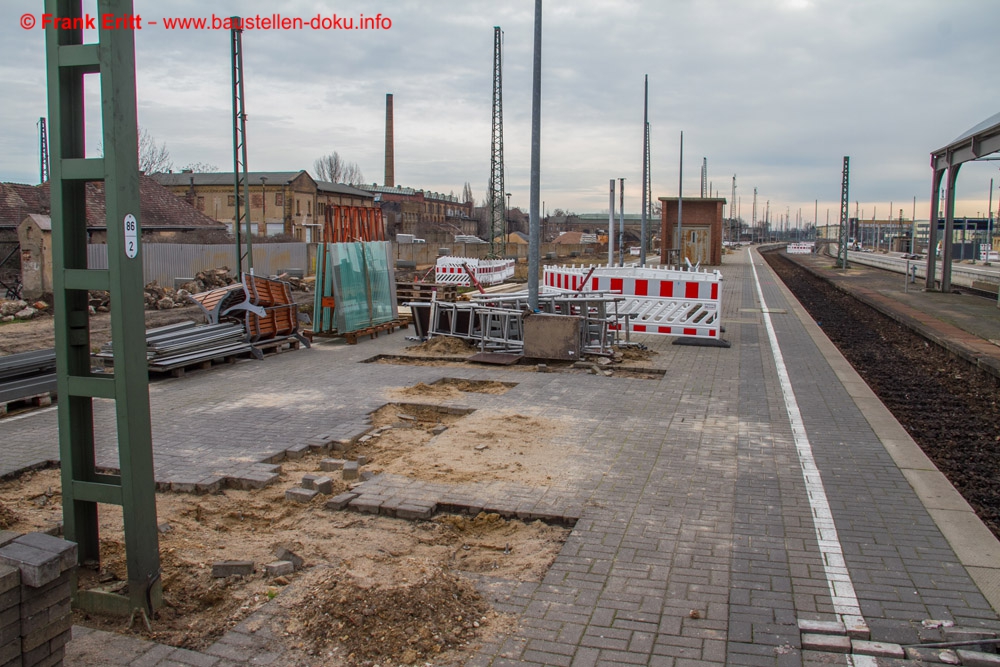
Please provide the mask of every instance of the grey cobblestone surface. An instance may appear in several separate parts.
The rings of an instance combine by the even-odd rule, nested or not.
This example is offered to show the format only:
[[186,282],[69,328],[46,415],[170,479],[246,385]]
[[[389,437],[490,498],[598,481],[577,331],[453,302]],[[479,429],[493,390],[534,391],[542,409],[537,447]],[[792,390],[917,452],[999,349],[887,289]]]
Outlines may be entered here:
[[[354,346],[322,343],[312,349],[152,383],[151,397],[157,481],[162,485],[209,485],[252,474],[267,476],[273,461],[289,448],[358,435],[368,427],[365,414],[389,401],[390,389],[451,377],[518,383],[504,395],[466,394],[452,405],[472,409],[505,409],[569,420],[573,427],[564,437],[583,453],[545,489],[492,485],[432,485],[383,475],[356,489],[359,497],[395,513],[405,507],[469,508],[495,506],[510,512],[550,511],[578,518],[568,540],[542,582],[533,584],[484,580],[479,585],[494,607],[520,615],[520,631],[479,654],[474,665],[767,665],[830,664],[831,655],[800,650],[798,619],[835,620],[797,456],[745,251],[726,260],[722,315],[731,349],[670,345],[670,339],[643,338],[660,353],[650,363],[666,372],[660,380],[545,373],[490,367],[430,367],[359,363],[368,357],[398,351],[406,342],[398,333]],[[971,579],[852,399],[789,306],[770,271],[758,263],[763,289],[842,543],[843,552],[874,641],[905,643],[917,640],[919,621],[929,618],[951,619],[961,626],[1000,628],[996,615]],[[87,640],[120,647],[121,664],[239,664],[252,659],[281,665],[280,642],[236,629],[202,654],[171,652],[138,660],[154,648],[129,639],[75,637],[66,664],[85,664]],[[0,423],[5,450],[0,472],[56,456],[55,412]],[[111,439],[101,439],[98,462],[114,466]],[[99,424],[110,424],[109,405],[98,402]]]

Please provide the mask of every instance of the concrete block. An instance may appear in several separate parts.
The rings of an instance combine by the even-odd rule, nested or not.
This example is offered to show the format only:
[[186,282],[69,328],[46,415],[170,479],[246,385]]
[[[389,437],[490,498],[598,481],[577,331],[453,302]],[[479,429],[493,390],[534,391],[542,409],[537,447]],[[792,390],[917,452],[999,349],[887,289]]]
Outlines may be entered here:
[[[32,650],[47,643],[61,634],[70,630],[72,626],[72,616],[66,615],[60,618],[54,619],[48,622],[42,627],[38,628],[32,632],[22,633],[22,652],[27,652]],[[48,651],[51,652],[51,646]]]
[[265,571],[268,577],[276,577],[291,574],[296,570],[292,562],[283,560],[279,560],[265,565]]
[[845,636],[805,633],[801,635],[801,648],[804,650],[812,650],[833,653],[850,653],[852,648],[851,639]]
[[212,564],[212,576],[216,578],[223,578],[236,575],[246,576],[254,573],[254,565],[253,561],[239,560],[230,560],[226,561],[220,561]]
[[62,559],[61,555],[16,542],[14,542],[0,548],[0,564],[5,564],[19,569],[22,584],[31,587],[39,587],[58,578],[62,571],[61,565]]
[[16,539],[16,543],[24,544],[30,546],[59,555],[61,559],[61,568],[63,571],[75,567],[77,563],[77,545],[64,539],[41,533],[28,533]]
[[378,514],[382,504],[382,500],[360,496],[351,501],[348,506],[351,510],[364,513]]
[[905,653],[906,659],[925,662],[956,665],[961,664],[958,655],[954,651],[946,649],[937,649],[917,647],[908,647],[904,649]]
[[358,466],[362,466],[366,465],[369,461],[368,457],[364,455],[361,455],[356,457],[356,461]]
[[3,530],[0,533],[0,547],[5,546],[16,539],[23,534],[13,531]]
[[436,504],[427,504],[414,502],[410,502],[401,505],[395,509],[395,516],[402,519],[413,520],[423,520],[430,519],[436,510]]
[[342,473],[343,480],[348,481],[357,479],[359,470],[359,466],[357,462],[345,462]]
[[333,510],[337,511],[342,510],[353,500],[358,497],[359,494],[350,492],[345,492],[333,497],[325,503],[324,507],[329,510]]
[[319,475],[311,474],[304,474],[300,484],[301,488],[311,490],[315,489],[315,480],[319,478]]
[[0,565],[0,594],[4,594],[11,590],[16,589],[20,586],[20,573],[17,568],[7,565]]
[[320,468],[322,471],[329,472],[343,469],[345,463],[344,459],[327,458],[322,460],[320,463]]
[[21,647],[20,642],[16,637],[13,641],[9,641],[1,645],[0,646],[0,665],[5,665],[17,658],[19,659],[21,655]]
[[237,488],[246,490],[261,489],[273,484],[279,480],[279,474],[274,472],[248,472],[230,479],[232,484]]
[[[965,627],[950,627],[941,629],[946,642],[973,642],[977,640],[996,640],[997,633],[989,630]],[[988,652],[995,652],[995,644],[987,643],[982,644],[968,644],[964,647],[971,651]]]
[[318,493],[316,490],[297,487],[286,490],[285,495],[286,499],[300,503],[309,503]]
[[328,495],[332,494],[333,486],[333,480],[325,476],[314,479],[314,489],[321,494]]
[[273,552],[278,560],[287,561],[291,562],[295,570],[298,570],[304,567],[305,561],[301,556],[284,547],[279,547]]
[[906,656],[901,645],[887,642],[876,642],[864,640],[852,640],[852,652],[857,654],[888,658],[902,659]]
[[1000,667],[1000,655],[978,651],[958,649],[955,651],[964,667]]
[[448,426],[442,424],[436,426],[431,430],[431,434],[435,436],[443,433],[448,430]]
[[345,451],[352,443],[351,439],[334,439],[329,442],[331,450],[340,452]]
[[818,621],[806,619],[798,619],[798,628],[800,632],[814,634],[845,635],[846,629],[843,623],[838,621]]
[[[13,622],[8,623],[0,627],[0,645],[4,645],[9,642],[18,640],[21,635],[20,630],[20,618],[15,618]],[[3,661],[0,661],[0,665],[2,665]]]
[[22,618],[53,608],[71,599],[73,589],[71,573],[67,572],[56,580],[42,587],[25,592],[22,596],[20,608]]
[[843,620],[846,630],[848,636],[853,639],[866,640],[870,639],[870,630],[862,615],[844,615]]
[[309,450],[309,445],[304,443],[300,444],[294,445],[285,450],[286,457],[291,460],[303,458]]
[[371,471],[361,471],[359,475],[359,479],[363,482],[371,480],[375,478],[375,473]]

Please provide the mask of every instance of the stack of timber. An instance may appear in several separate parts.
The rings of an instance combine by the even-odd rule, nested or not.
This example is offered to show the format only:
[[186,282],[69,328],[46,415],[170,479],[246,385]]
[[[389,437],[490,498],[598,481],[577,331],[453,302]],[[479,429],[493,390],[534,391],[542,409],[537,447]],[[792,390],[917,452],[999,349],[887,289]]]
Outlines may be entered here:
[[56,392],[56,357],[54,349],[48,349],[4,356],[0,358],[0,415],[6,414],[10,405],[14,403],[28,401],[35,405],[47,405],[51,403],[51,396]]
[[431,302],[434,291],[438,292],[435,300],[453,302],[458,298],[457,285],[419,282],[404,282],[396,281],[397,305],[404,305],[409,302]]

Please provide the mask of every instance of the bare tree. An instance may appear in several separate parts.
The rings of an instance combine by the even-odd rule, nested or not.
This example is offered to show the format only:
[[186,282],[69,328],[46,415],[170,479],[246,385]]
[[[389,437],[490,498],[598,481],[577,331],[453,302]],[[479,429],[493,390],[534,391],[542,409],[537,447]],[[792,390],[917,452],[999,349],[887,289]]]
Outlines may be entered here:
[[353,162],[347,162],[340,157],[338,152],[335,151],[318,159],[314,163],[314,168],[319,180],[337,183],[345,183],[357,186],[365,183],[364,178],[359,166]]
[[188,170],[195,173],[215,173],[219,171],[218,166],[208,163],[198,162],[193,162],[181,167],[182,172]]
[[466,204],[470,204],[475,205],[475,200],[474,195],[472,191],[471,185],[469,182],[465,182],[463,189],[462,201]]
[[154,137],[144,128],[140,128],[138,140],[138,159],[140,171],[146,174],[169,172],[173,166],[170,155],[165,143],[158,145]]

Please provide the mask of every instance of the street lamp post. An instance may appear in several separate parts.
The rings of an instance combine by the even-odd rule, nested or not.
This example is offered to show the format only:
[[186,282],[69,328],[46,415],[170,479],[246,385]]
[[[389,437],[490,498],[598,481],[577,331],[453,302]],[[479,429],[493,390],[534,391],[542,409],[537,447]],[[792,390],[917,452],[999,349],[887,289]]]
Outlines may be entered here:
[[[506,193],[507,201],[507,212],[505,218],[506,218],[505,233],[506,236],[509,236],[510,232],[510,216],[509,218],[511,208],[510,201],[512,194],[511,192]],[[505,237],[505,244],[507,239]]]

